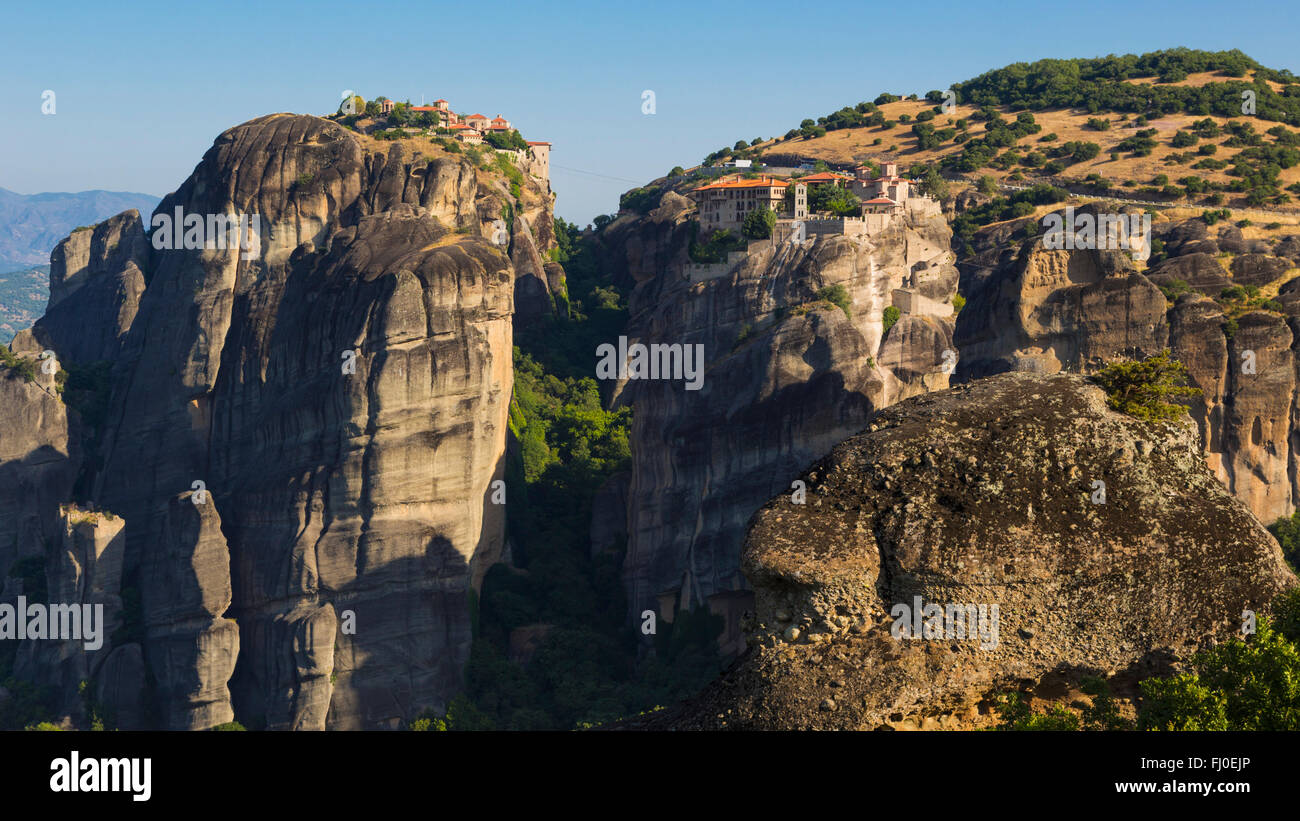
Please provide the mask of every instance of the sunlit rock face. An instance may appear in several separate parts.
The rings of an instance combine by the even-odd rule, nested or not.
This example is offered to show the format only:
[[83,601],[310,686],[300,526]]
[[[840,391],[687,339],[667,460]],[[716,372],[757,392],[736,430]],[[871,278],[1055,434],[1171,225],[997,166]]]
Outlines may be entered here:
[[[1296,324],[1300,314],[1300,294],[1285,280],[1276,299],[1282,313],[1260,310],[1228,314],[1216,298],[1232,285],[1282,281],[1297,274],[1286,239],[1278,242],[1278,256],[1257,252],[1235,257],[1231,273],[1216,260],[1218,245],[1208,238],[1202,220],[1153,225],[1153,235],[1165,243],[1166,256],[1141,269],[1130,252],[1114,250],[1048,250],[1040,237],[1025,239],[1017,222],[992,226],[975,235],[962,264],[962,292],[968,300],[956,323],[955,342],[960,354],[955,380],[964,381],[1006,371],[1091,373],[1116,358],[1143,358],[1166,348],[1189,369],[1189,383],[1203,392],[1184,401],[1200,430],[1203,456],[1219,478],[1267,524],[1295,510],[1297,461]],[[1220,241],[1232,243],[1231,235],[1220,234]]]
[[[459,688],[471,638],[470,593],[503,549],[504,507],[490,502],[493,482],[502,479],[512,381],[512,325],[518,261],[534,279],[562,286],[563,271],[547,269],[541,255],[551,244],[551,193],[529,178],[516,198],[500,178],[433,144],[375,141],[321,118],[281,114],[256,119],[221,134],[191,175],[146,222],[125,214],[61,245],[54,308],[27,346],[52,345],[69,364],[111,361],[111,395],[76,494],[126,522],[118,596],[138,595],[142,615],[137,634],[94,661],[100,698],[141,724],[195,730],[234,720],[274,729],[399,727],[427,708],[442,709]],[[252,235],[168,242],[160,231],[191,214],[254,218]],[[47,432],[14,448],[68,454],[68,426],[57,398],[48,399]],[[67,335],[69,323],[92,320],[106,311],[111,320],[89,348]],[[25,482],[49,486],[52,505],[73,495],[70,479],[24,469]],[[57,531],[58,517],[35,518],[24,528]],[[140,682],[152,688],[153,716],[143,715]]]
[[[707,602],[727,619],[730,633],[747,604],[748,584],[739,568],[746,521],[763,502],[786,489],[805,467],[846,436],[862,430],[873,411],[911,395],[945,386],[955,361],[951,299],[958,279],[949,248],[951,233],[938,208],[920,206],[881,231],[862,238],[814,234],[801,241],[754,241],[727,270],[703,269],[688,258],[696,212],[690,200],[669,191],[650,215],[622,217],[603,232],[613,274],[636,283],[630,302],[629,343],[701,346],[705,363],[697,391],[684,380],[621,380],[614,394],[634,407],[631,437],[633,467],[626,499],[628,550],[624,566],[630,616],[655,608],[670,618],[675,610]],[[842,288],[844,308],[818,297],[834,286]],[[893,306],[901,316],[886,333],[885,310]]]

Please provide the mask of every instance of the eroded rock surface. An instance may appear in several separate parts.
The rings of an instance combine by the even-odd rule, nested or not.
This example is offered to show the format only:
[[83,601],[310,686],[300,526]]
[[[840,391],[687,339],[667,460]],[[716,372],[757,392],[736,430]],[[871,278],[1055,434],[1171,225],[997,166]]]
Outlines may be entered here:
[[[256,215],[256,235],[239,244],[146,244],[138,215],[124,214],[65,240],[52,263],[52,310],[20,344],[30,357],[47,345],[65,362],[111,361],[112,392],[75,492],[66,467],[70,418],[55,392],[5,379],[0,398],[29,418],[29,431],[5,442],[5,469],[54,506],[76,493],[125,522],[120,597],[139,602],[141,624],[88,665],[95,695],[131,724],[195,730],[233,720],[274,729],[399,727],[426,708],[442,709],[459,689],[471,638],[469,594],[503,549],[504,509],[489,502],[491,484],[504,476],[517,260],[542,287],[535,311],[543,314],[564,272],[542,256],[553,244],[550,192],[529,177],[516,198],[499,176],[425,141],[375,141],[322,118],[278,113],[226,131],[156,215]],[[17,518],[23,556],[34,551],[29,542],[59,524],[45,514]],[[70,331],[80,320],[95,332],[83,340]],[[3,572],[19,552],[2,543]],[[0,510],[17,504],[3,489]]]
[[[980,723],[979,704],[998,689],[1051,676],[1144,675],[1158,672],[1204,643],[1239,630],[1242,609],[1259,609],[1296,582],[1273,538],[1204,464],[1192,422],[1147,424],[1107,409],[1104,394],[1078,376],[1006,374],[906,401],[879,413],[869,430],[844,442],[802,476],[809,489],[805,505],[778,495],[753,517],[746,543],[743,567],[758,596],[748,656],[696,699],[641,723],[652,728],[869,729],[887,726],[967,726]],[[893,636],[897,604],[913,605],[917,596],[925,604],[998,606],[996,642],[952,633],[929,639]],[[1097,502],[1097,482],[1104,482],[1104,502]]]
[[[1285,255],[1288,240],[1277,241],[1278,253],[1240,253],[1226,269],[1215,256],[1219,248],[1205,249],[1207,226],[1197,219],[1153,225],[1153,234],[1164,241],[1166,256],[1142,270],[1127,252],[1111,250],[1047,250],[1039,240],[1016,232],[1024,223],[995,224],[977,234],[962,265],[962,291],[969,301],[956,322],[955,342],[961,354],[954,381],[964,381],[1007,371],[1090,373],[1118,358],[1144,358],[1167,347],[1189,370],[1189,383],[1203,393],[1185,400],[1200,429],[1203,454],[1220,479],[1266,524],[1293,512],[1298,498],[1295,478],[1300,455],[1295,446],[1297,424],[1296,353],[1300,303],[1293,261]],[[1233,285],[1278,287],[1276,300],[1246,311],[1221,297]],[[1220,243],[1240,240],[1240,229],[1220,233]],[[1097,206],[1085,206],[1076,211],[1097,213]],[[1244,252],[1250,246],[1243,240],[1233,247]]]

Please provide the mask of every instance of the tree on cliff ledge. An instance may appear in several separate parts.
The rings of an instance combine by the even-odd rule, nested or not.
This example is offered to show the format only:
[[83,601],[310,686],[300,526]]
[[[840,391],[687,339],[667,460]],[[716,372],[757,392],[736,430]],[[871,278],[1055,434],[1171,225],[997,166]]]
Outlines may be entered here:
[[1108,405],[1113,409],[1146,421],[1157,421],[1177,418],[1183,411],[1183,406],[1165,401],[1173,397],[1199,395],[1201,389],[1184,385],[1187,374],[1185,366],[1180,362],[1171,358],[1169,349],[1165,349],[1158,354],[1141,361],[1122,361],[1110,363],[1090,378],[1108,394]]

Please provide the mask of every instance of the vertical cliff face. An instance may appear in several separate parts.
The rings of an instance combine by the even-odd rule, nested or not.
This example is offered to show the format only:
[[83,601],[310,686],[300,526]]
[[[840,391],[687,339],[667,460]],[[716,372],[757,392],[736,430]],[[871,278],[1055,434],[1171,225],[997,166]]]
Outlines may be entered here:
[[[1283,283],[1273,311],[1235,309],[1230,317],[1218,296],[1244,276],[1248,284],[1267,286],[1294,274],[1294,259],[1253,252],[1235,257],[1231,274],[1216,260],[1220,241],[1241,252],[1250,247],[1228,232],[1210,240],[1202,220],[1152,226],[1169,256],[1139,272],[1129,254],[1113,250],[1046,250],[1040,241],[1017,233],[1023,222],[993,226],[977,235],[962,266],[962,292],[969,299],[956,324],[956,342],[961,351],[956,380],[964,381],[1006,371],[1089,372],[1120,356],[1144,357],[1167,347],[1189,370],[1189,382],[1203,393],[1185,401],[1200,430],[1204,457],[1221,481],[1265,523],[1295,510],[1297,463],[1295,322],[1300,315],[1300,294]],[[1157,286],[1191,289],[1170,302]]]
[[[109,637],[122,626],[123,603],[119,594],[125,547],[124,521],[116,516],[78,509],[75,505],[59,505],[59,530],[46,547],[44,559],[46,590],[24,590],[26,601],[57,605],[69,611],[65,623],[76,626],[81,635],[54,637],[41,641],[21,641],[12,671],[20,679],[41,682],[54,689],[57,706],[66,714],[85,720],[86,703],[95,697],[96,690],[82,694],[82,682],[92,682],[95,674],[115,652]],[[138,716],[127,714],[123,729],[139,729]]]
[[[745,524],[768,497],[791,490],[791,480],[838,441],[862,429],[873,409],[947,383],[944,352],[953,350],[951,297],[956,286],[947,226],[937,209],[917,211],[879,234],[860,239],[819,234],[804,242],[754,242],[740,261],[702,281],[688,256],[694,210],[689,200],[670,192],[646,217],[625,216],[606,229],[605,245],[620,249],[627,274],[637,283],[631,298],[628,343],[701,345],[704,359],[700,389],[688,391],[685,380],[623,380],[615,393],[634,407],[631,437],[633,464],[627,500],[628,550],[624,566],[631,613],[657,607],[670,618],[674,609],[704,603],[738,617],[724,603],[748,588],[738,566]],[[837,284],[845,290],[848,312],[816,295]],[[883,312],[893,304],[903,310],[903,317],[885,334]]]
[[[32,368],[34,380],[29,382],[15,372],[0,366],[0,406],[4,411],[4,424],[0,426],[0,572],[7,571],[15,561],[44,555],[46,545],[56,542],[62,530],[58,507],[71,493],[82,457],[74,417],[70,421],[68,410],[57,394],[54,375],[43,373],[37,365]],[[28,352],[34,362],[39,349]]]
[[[63,243],[64,257],[98,259],[77,289],[73,262],[57,266],[64,298],[54,306],[75,319],[109,307],[124,329],[119,348],[79,349],[49,316],[33,332],[32,347],[49,342],[69,361],[114,358],[113,390],[87,487],[94,503],[125,520],[121,590],[139,591],[143,624],[129,647],[109,648],[94,672],[99,692],[130,714],[143,712],[129,685],[149,680],[163,727],[202,728],[238,718],[274,729],[394,727],[427,707],[441,707],[458,688],[470,641],[469,593],[502,550],[504,508],[490,503],[491,485],[504,475],[516,271],[510,257],[538,258],[549,243],[551,195],[529,181],[516,201],[498,177],[425,141],[377,142],[315,117],[272,114],[222,134],[187,181],[161,204],[155,215],[255,215],[260,225],[244,247],[144,245],[139,221],[127,214],[95,229],[88,253]],[[148,286],[95,287],[95,282],[133,283],[136,270]],[[503,213],[519,215],[501,235]]]

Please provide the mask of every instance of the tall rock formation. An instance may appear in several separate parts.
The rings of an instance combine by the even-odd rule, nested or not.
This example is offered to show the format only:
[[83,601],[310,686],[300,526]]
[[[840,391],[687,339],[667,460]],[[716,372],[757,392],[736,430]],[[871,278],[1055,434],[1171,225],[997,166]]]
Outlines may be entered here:
[[[123,338],[134,320],[145,286],[145,269],[148,264],[149,246],[138,212],[132,210],[108,219],[90,229],[75,232],[55,247],[50,258],[50,298],[44,315],[29,332],[20,332],[20,336],[30,333],[34,342],[43,348],[57,350],[62,358],[77,362],[113,361],[118,357]],[[15,340],[16,350],[30,345],[25,340]],[[95,310],[87,311],[85,306],[94,306]]]
[[[503,549],[504,510],[490,502],[492,486],[504,473],[517,259],[527,259],[544,277],[553,195],[529,178],[515,197],[496,171],[424,140],[377,141],[320,118],[278,113],[222,133],[189,178],[154,213],[149,245],[137,217],[129,213],[64,241],[52,266],[53,307],[26,345],[51,345],[67,363],[113,360],[112,396],[95,446],[99,459],[83,472],[88,500],[126,521],[120,594],[139,594],[143,622],[133,647],[110,648],[93,672],[100,695],[143,722],[133,682],[151,681],[159,725],[179,729],[209,727],[235,718],[272,729],[396,728],[426,708],[441,708],[459,689],[470,642],[470,593]],[[242,246],[212,237],[213,215],[255,218]],[[200,241],[169,248],[161,235],[179,217],[175,236],[184,238],[188,215],[200,215]],[[104,324],[91,345],[66,332],[78,318]]]
[[[701,389],[689,391],[684,380],[622,380],[615,395],[634,406],[631,440],[633,465],[626,499],[628,547],[624,568],[630,614],[655,607],[670,621],[675,610],[707,603],[728,618],[728,634],[737,637],[738,620],[751,598],[738,561],[746,522],[763,501],[786,489],[803,468],[843,438],[862,429],[873,411],[907,396],[947,385],[945,350],[953,354],[951,300],[956,284],[948,227],[935,203],[923,200],[881,232],[859,238],[817,233],[802,241],[758,241],[729,263],[701,267],[691,262],[688,251],[695,235],[695,205],[670,190],[647,216],[626,215],[604,230],[603,243],[618,252],[611,274],[634,280],[628,343],[703,346]],[[847,311],[818,296],[835,285],[844,289]],[[883,313],[892,304],[903,316],[887,333]]]

